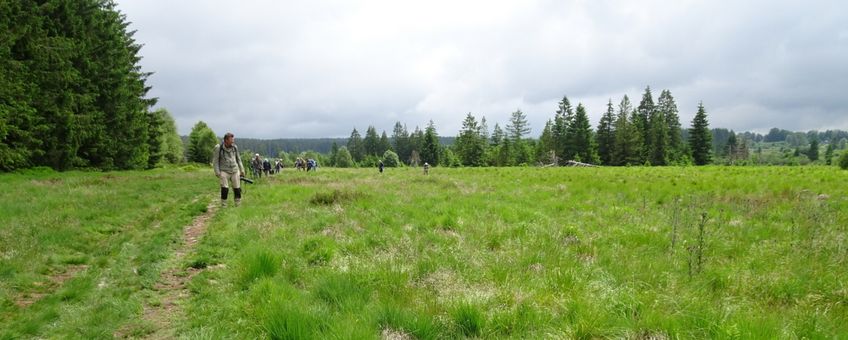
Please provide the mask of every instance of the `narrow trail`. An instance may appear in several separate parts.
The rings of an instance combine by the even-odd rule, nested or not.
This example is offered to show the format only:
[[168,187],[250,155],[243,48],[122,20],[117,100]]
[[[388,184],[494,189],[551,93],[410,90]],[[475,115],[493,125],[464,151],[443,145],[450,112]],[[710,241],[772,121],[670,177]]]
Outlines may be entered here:
[[176,337],[175,331],[176,325],[184,315],[182,305],[189,296],[187,285],[193,277],[204,270],[190,267],[183,268],[186,257],[193,253],[199,240],[206,233],[208,220],[217,212],[218,207],[217,200],[213,200],[207,207],[206,212],[198,216],[188,225],[184,227],[180,244],[173,254],[172,258],[168,260],[169,266],[162,272],[159,282],[154,286],[159,302],[155,305],[149,303],[145,304],[142,319],[153,326],[153,331],[144,337],[150,339],[171,339]]

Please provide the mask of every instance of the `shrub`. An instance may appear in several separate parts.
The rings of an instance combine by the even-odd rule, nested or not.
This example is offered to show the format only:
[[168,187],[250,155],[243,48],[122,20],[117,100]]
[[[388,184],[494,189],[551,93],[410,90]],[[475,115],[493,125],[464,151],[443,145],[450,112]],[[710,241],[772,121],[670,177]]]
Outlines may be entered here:
[[388,150],[383,154],[383,158],[384,166],[387,167],[398,167],[400,163],[400,161],[398,155],[394,152],[390,150]]
[[848,150],[846,150],[842,152],[840,157],[839,160],[839,165],[841,169],[848,170]]

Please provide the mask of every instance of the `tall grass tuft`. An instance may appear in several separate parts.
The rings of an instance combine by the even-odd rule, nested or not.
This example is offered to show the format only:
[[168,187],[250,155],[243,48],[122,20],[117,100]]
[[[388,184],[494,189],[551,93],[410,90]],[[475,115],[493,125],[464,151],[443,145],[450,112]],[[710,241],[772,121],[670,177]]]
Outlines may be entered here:
[[239,276],[239,282],[244,289],[257,279],[265,277],[273,277],[278,271],[281,265],[280,259],[272,252],[262,247],[255,247],[248,250],[242,257],[239,264],[240,271]]
[[293,339],[317,339],[322,323],[320,318],[308,312],[305,306],[299,306],[279,298],[274,298],[271,303],[266,306],[263,311],[263,320],[262,325],[263,329],[271,339],[278,339],[282,340]]
[[350,274],[330,274],[319,280],[314,289],[315,295],[333,308],[341,310],[349,310],[361,307],[368,300],[369,292],[362,283]]
[[450,314],[459,334],[469,337],[478,336],[482,335],[483,330],[485,323],[485,317],[478,307],[467,302],[463,302],[456,306]]

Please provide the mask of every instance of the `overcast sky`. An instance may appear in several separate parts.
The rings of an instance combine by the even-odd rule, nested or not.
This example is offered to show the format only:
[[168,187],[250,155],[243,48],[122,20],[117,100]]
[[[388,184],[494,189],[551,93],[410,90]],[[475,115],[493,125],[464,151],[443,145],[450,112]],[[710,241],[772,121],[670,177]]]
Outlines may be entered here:
[[231,130],[239,137],[272,138],[317,137],[347,137],[354,126],[363,133],[369,124],[390,134],[395,121],[423,128],[431,118],[442,136],[456,135],[467,112],[505,126],[510,113],[519,108],[527,114],[535,138],[566,94],[574,105],[583,102],[595,127],[610,98],[616,105],[625,93],[637,104],[646,85],[652,87],[655,102],[662,89],[670,89],[679,106],[682,126],[689,126],[699,101],[703,101],[712,127],[765,132],[772,127],[800,130],[848,127],[848,1],[820,1],[598,1],[440,1],[302,1],[118,0],[118,7],[127,17],[141,48],[143,70],[156,72],[148,81],[151,93],[175,117],[180,134],[187,134],[196,122],[203,119],[219,135]]

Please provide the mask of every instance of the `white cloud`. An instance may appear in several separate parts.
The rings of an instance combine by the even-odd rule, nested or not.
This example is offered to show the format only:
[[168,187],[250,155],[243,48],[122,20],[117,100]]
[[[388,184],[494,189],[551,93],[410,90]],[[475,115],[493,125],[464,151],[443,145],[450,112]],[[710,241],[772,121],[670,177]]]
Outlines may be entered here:
[[363,131],[369,124],[388,132],[396,121],[422,127],[432,118],[442,135],[455,135],[466,112],[486,116],[491,128],[497,121],[504,125],[509,114],[520,107],[528,116],[536,136],[564,94],[586,105],[594,125],[610,97],[616,105],[624,93],[637,103],[645,86],[650,84],[657,96],[661,89],[670,89],[679,103],[682,125],[687,126],[699,101],[704,100],[713,127],[763,131],[773,126],[791,129],[848,128],[844,91],[848,86],[848,38],[848,5],[836,0],[805,3],[782,1],[491,1],[431,1],[425,2],[377,1],[207,1],[121,0],[118,6],[128,17],[140,43],[143,69],[157,73],[149,80],[152,94],[175,115],[181,133],[187,134],[194,122],[204,119],[216,132],[233,131],[241,136],[265,138],[347,136],[354,126]]

